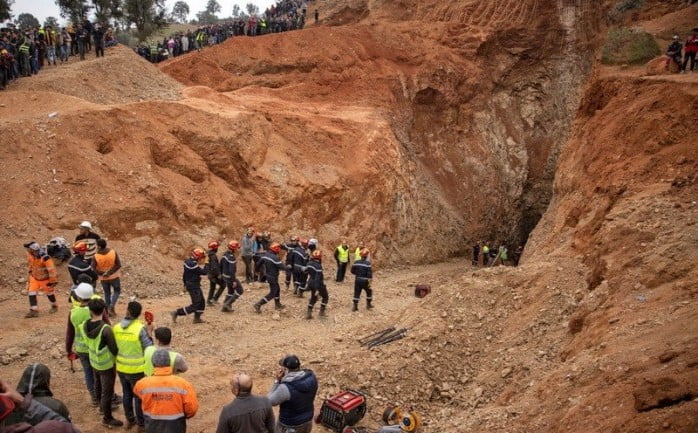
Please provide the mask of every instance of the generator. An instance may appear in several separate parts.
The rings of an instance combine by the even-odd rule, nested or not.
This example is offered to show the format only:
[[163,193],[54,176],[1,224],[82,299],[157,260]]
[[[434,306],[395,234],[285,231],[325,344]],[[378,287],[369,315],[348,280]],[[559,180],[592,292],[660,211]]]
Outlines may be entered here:
[[320,412],[315,421],[320,424],[338,433],[342,433],[345,427],[354,425],[362,419],[367,411],[366,398],[364,394],[358,391],[352,390],[345,390],[326,399],[323,403]]

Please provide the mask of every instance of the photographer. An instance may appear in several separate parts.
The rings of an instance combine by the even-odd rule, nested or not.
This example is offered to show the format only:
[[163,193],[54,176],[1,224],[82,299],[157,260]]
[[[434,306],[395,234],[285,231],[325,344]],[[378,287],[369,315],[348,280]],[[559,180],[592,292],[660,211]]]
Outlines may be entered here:
[[269,400],[273,406],[280,405],[277,433],[286,433],[292,431],[296,433],[310,433],[312,429],[314,410],[314,401],[318,388],[317,378],[311,369],[300,369],[301,364],[299,358],[295,355],[288,355],[278,362],[281,367],[276,374],[276,379],[268,395]]

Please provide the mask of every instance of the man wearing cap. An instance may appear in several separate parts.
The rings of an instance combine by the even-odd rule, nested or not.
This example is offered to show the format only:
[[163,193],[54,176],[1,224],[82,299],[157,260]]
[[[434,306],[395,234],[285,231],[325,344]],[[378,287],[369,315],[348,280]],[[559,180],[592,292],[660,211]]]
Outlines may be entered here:
[[78,226],[79,232],[75,239],[75,242],[82,241],[86,243],[88,248],[85,254],[86,259],[91,259],[97,251],[97,245],[96,241],[101,238],[99,234],[93,232],[92,224],[88,221],[84,221]]
[[186,420],[196,415],[199,405],[196,392],[192,385],[180,376],[173,375],[172,368],[170,364],[170,353],[166,350],[156,350],[152,357],[152,362],[154,366],[154,376],[148,376],[138,381],[134,388],[134,393],[141,399],[143,411],[145,418],[145,432],[150,433],[186,433]]
[[145,348],[154,345],[150,335],[153,325],[144,325],[139,319],[143,306],[135,300],[128,303],[126,316],[113,329],[114,337],[118,350],[116,358],[116,368],[123,392],[123,406],[128,428],[136,425],[144,427],[144,419],[140,399],[133,392],[133,388],[138,381],[145,376],[144,371],[145,358],[144,354]]
[[30,306],[30,310],[25,317],[30,318],[38,317],[38,301],[37,296],[39,291],[46,293],[48,300],[52,303],[51,313],[56,313],[58,306],[55,295],[55,287],[57,284],[57,273],[53,262],[50,256],[42,249],[38,243],[33,241],[24,244],[28,254],[29,273],[28,294]]
[[274,433],[275,429],[275,419],[271,403],[266,396],[255,396],[251,394],[253,383],[251,377],[245,373],[237,373],[230,382],[232,394],[236,397],[233,401],[223,407],[220,416],[216,433]]
[[286,433],[292,431],[296,433],[309,433],[312,429],[314,410],[314,401],[318,388],[317,378],[311,369],[301,369],[300,359],[295,355],[288,355],[278,362],[282,368],[277,372],[276,377],[268,396],[273,406],[280,405],[277,433]]

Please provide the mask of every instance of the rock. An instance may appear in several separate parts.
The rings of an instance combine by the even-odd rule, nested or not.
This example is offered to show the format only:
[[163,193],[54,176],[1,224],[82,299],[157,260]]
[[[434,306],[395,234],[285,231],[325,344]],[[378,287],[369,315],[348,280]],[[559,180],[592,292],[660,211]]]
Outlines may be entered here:
[[620,319],[620,318],[615,317],[610,319],[609,319],[608,323],[611,324],[617,323]]
[[647,380],[633,391],[634,402],[634,407],[638,412],[642,412],[661,407],[665,407],[678,402],[691,399],[692,395],[690,391],[687,387],[686,383],[680,383],[670,377],[663,377],[657,379]]
[[27,281],[26,278],[22,277],[18,277],[16,281],[21,284],[21,283],[25,283]]
[[484,391],[485,390],[481,387],[476,387],[474,390],[474,395],[476,399],[478,399],[483,395]]
[[278,321],[280,320],[280,316],[279,313],[275,313],[272,315],[272,319]]
[[510,367],[507,367],[501,371],[501,377],[504,378],[508,377],[513,371],[514,370]]
[[677,357],[680,353],[673,351],[668,351],[661,354],[660,354],[658,358],[661,363],[666,363],[672,360]]

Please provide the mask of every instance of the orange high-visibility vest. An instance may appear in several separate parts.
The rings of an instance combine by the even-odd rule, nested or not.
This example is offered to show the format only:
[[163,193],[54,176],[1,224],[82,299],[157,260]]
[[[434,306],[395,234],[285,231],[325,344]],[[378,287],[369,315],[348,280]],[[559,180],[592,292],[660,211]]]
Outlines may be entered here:
[[28,254],[29,272],[34,279],[38,281],[44,281],[48,280],[51,283],[57,282],[57,274],[52,259],[47,254],[40,257],[36,257],[32,254]]
[[110,249],[108,253],[104,254],[96,253],[94,257],[96,264],[96,268],[97,272],[100,276],[100,280],[105,281],[113,280],[120,277],[120,270],[106,277],[101,276],[101,274],[108,271],[114,267],[116,263],[116,253],[114,249]]

